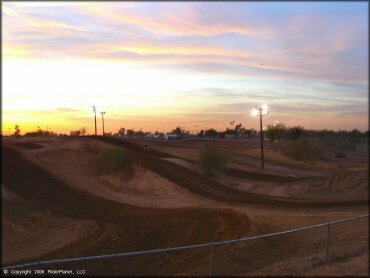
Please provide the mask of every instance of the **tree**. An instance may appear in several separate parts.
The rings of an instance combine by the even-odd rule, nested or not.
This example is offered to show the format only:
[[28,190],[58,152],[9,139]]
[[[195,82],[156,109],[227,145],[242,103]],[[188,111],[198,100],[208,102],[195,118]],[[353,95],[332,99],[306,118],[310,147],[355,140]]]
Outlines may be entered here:
[[203,137],[204,135],[204,130],[201,130],[197,135],[197,137]]
[[202,171],[208,176],[213,176],[215,175],[225,167],[229,161],[230,161],[231,157],[230,151],[227,150],[221,146],[217,144],[206,144],[200,153],[197,161],[201,167]]
[[286,128],[284,124],[282,123],[277,123],[273,125],[268,125],[266,132],[265,130],[265,134],[266,138],[268,138],[270,142],[279,141],[282,137],[283,133],[284,133]]
[[80,134],[83,136],[85,136],[87,132],[86,127],[82,127],[84,128],[80,128]]
[[70,136],[82,136],[86,135],[87,130],[86,129],[85,127],[81,128],[79,130],[75,130],[70,132]]
[[120,136],[124,136],[126,131],[126,129],[124,128],[120,128],[118,132],[118,133]]
[[252,128],[253,129],[246,129],[245,132],[246,136],[250,137],[251,136],[257,134],[257,130]]
[[178,135],[179,136],[183,136],[181,135],[186,134],[186,131],[180,126],[176,127],[175,129],[173,129],[171,133],[174,134]]
[[236,135],[236,133],[235,129],[232,129],[226,128],[225,134],[231,134]]
[[[227,127],[225,131],[225,134],[231,134],[236,135],[236,131],[235,128],[229,128]],[[233,121],[230,121],[230,125],[233,127],[235,123],[235,120],[231,120]]]
[[361,132],[359,130],[355,129],[354,129],[350,132],[350,136],[354,138],[359,138],[361,136]]
[[127,136],[129,137],[133,137],[135,135],[135,131],[132,129],[127,129]]
[[81,132],[81,130],[77,130],[73,131],[70,131],[70,136],[80,136]]
[[20,135],[21,130],[20,129],[19,125],[15,125],[15,129],[14,136],[19,137]]
[[57,136],[57,134],[51,131],[44,131],[40,128],[39,128],[35,131],[28,132],[23,135],[26,137],[42,137]]
[[238,136],[242,136],[246,134],[246,130],[242,125],[240,122],[239,124],[235,126],[235,131]]
[[141,137],[145,136],[145,132],[142,130],[140,130],[136,132],[135,135],[136,136]]
[[314,162],[313,161],[320,159],[323,153],[323,148],[319,145],[315,144],[311,142],[306,138],[300,138],[290,142],[287,146],[285,152],[285,154],[297,160]]
[[287,135],[288,139],[294,140],[299,138],[299,137],[303,135],[304,131],[304,128],[300,126],[296,126],[298,127],[293,127],[288,129],[287,131]]
[[211,128],[211,129],[206,130],[204,134],[206,137],[215,137],[219,134],[218,133],[215,129]]

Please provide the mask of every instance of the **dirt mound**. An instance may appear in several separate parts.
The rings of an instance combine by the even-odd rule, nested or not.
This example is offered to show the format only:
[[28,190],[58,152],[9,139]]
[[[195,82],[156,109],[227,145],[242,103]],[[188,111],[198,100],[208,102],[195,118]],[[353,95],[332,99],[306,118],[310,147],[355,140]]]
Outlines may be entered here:
[[57,138],[46,145],[44,149],[45,151],[56,150],[85,150],[91,152],[96,152],[105,145],[97,141],[96,142],[89,140],[85,138],[81,138],[75,137],[77,138]]
[[173,192],[174,188],[171,188],[175,185],[152,172],[137,165],[132,165],[132,173],[127,174],[127,170],[120,171],[106,175],[100,176],[99,180],[105,181],[106,183],[110,185],[111,189],[118,192],[128,192],[144,196],[147,195],[155,196],[158,195],[169,194]]
[[[276,218],[277,207],[269,204],[271,214],[249,207],[249,216],[230,209],[207,209],[191,208],[163,209],[143,208],[126,205],[110,200],[106,200],[67,185],[48,171],[25,159],[19,152],[8,148],[3,148],[3,158],[4,184],[14,195],[6,195],[8,199],[16,196],[21,196],[34,207],[47,211],[58,217],[92,221],[99,224],[97,229],[88,236],[52,252],[46,253],[39,258],[48,259],[96,255],[162,248],[238,238],[247,235],[255,235],[281,231],[281,225],[294,220],[288,217],[289,211],[280,210],[280,220]],[[215,248],[215,274],[227,276],[248,273],[284,261],[291,263],[290,259],[305,256],[321,260],[323,247],[325,243],[325,233],[321,230],[309,235],[300,233],[269,240],[257,240],[250,243],[230,245]],[[209,273],[209,248],[175,252],[168,254],[140,256],[64,264],[48,265],[42,269],[86,269],[88,275],[167,275],[185,274],[192,275],[204,275]],[[368,223],[364,222],[360,228],[352,223],[347,229],[342,229],[340,233],[333,228],[332,230],[335,247],[351,244],[353,250],[362,250],[368,246],[362,243],[368,236]],[[65,169],[54,160],[49,161],[57,172],[72,171],[82,154],[91,153],[78,150],[60,152],[54,156],[71,155],[69,161],[75,161]],[[324,215],[324,219],[344,214],[353,209],[342,209]],[[299,227],[305,224],[305,217],[296,214],[293,226]],[[8,202],[9,211],[15,213],[20,202]],[[166,170],[175,174],[185,173],[170,167]],[[343,251],[333,250],[334,258]],[[314,209],[306,209],[313,214],[318,214]],[[27,241],[22,248],[28,251]],[[77,174],[81,169],[66,174]],[[296,208],[292,207],[290,212],[295,214]],[[12,244],[8,249],[19,248]],[[16,239],[18,234],[8,234]],[[145,168],[134,169],[139,173]],[[47,231],[48,227],[44,227],[43,232]],[[301,268],[301,273],[308,269]],[[320,219],[315,217],[311,222]],[[24,211],[19,213],[20,219]],[[54,151],[48,153],[54,155]]]
[[332,176],[319,179],[311,179],[307,180],[302,184],[302,188],[305,193],[316,193],[327,197],[331,196],[346,195],[348,199],[355,199],[368,194],[368,171],[357,171],[355,172],[346,172]]
[[[133,147],[130,152],[130,156],[133,162],[158,174],[198,195],[211,199],[231,204],[254,204],[285,208],[298,207],[319,207],[348,206],[363,205],[367,204],[367,200],[363,197],[359,200],[348,200],[344,199],[332,201],[334,199],[322,199],[318,201],[316,198],[310,199],[303,195],[291,198],[270,196],[269,194],[257,194],[243,191],[224,185],[201,174],[165,160],[159,158],[154,154],[145,154],[141,151],[136,151]],[[101,137],[92,137],[95,139],[110,143],[116,146],[127,147],[126,142],[115,138]]]
[[343,173],[339,175],[317,178],[308,178],[289,182],[291,183],[262,182],[258,181],[232,178],[229,176],[221,175],[216,179],[223,184],[242,191],[258,193],[259,194],[267,194],[272,196],[293,197],[298,198],[302,197],[320,200],[330,199],[335,200],[339,199],[354,200],[360,199],[368,195],[368,173],[364,171],[359,171],[355,173]]
[[[198,243],[216,240],[223,240],[241,236],[250,231],[251,225],[250,220],[245,215],[232,210],[220,209],[216,210],[191,208],[166,210],[162,209],[147,209],[125,205],[76,190],[66,185],[48,172],[24,158],[15,150],[4,148],[3,156],[7,158],[2,168],[7,172],[4,183],[8,190],[21,197],[34,206],[43,211],[49,211],[54,215],[81,220],[90,220],[101,224],[99,235],[86,239],[83,244],[76,243],[42,257],[46,259],[57,258],[61,256],[96,255],[110,253],[130,251]],[[112,268],[94,263],[91,273],[100,273]],[[8,234],[14,242],[7,246],[8,250],[14,248],[17,234]],[[19,202],[8,202],[6,206],[13,206],[10,211],[15,211],[14,206],[19,206]],[[60,240],[64,233],[60,233],[56,237]],[[114,267],[115,263],[110,261],[108,265]],[[25,209],[18,214],[26,214]],[[137,264],[130,266],[137,269]],[[9,219],[10,215],[4,218]]]
[[170,207],[209,206],[209,202],[168,180],[164,178],[152,171],[135,164],[130,167],[124,167],[116,172],[100,176],[95,173],[93,164],[100,149],[113,147],[111,145],[82,138],[80,139],[76,138],[68,141],[64,140],[57,141],[52,143],[39,152],[27,153],[28,157],[40,165],[47,168],[55,175],[63,180],[70,185],[101,197],[137,206],[148,207]]
[[183,159],[177,158],[161,158],[163,159],[170,162],[175,163],[179,165],[188,169],[193,170],[191,171],[201,172],[200,166],[196,164]]
[[90,221],[80,220],[57,216],[49,211],[38,208],[17,195],[10,191],[3,184],[2,189],[2,261],[6,264],[17,261],[35,258],[46,252],[59,249],[65,245],[81,239],[93,232],[96,225]]
[[12,143],[16,146],[27,149],[38,149],[43,148],[43,145],[33,142],[14,142],[16,143]]

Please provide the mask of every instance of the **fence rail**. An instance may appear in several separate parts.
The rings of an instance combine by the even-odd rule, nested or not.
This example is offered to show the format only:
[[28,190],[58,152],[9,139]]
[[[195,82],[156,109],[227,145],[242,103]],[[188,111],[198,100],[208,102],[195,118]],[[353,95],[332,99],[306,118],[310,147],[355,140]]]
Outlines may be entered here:
[[266,234],[262,235],[229,240],[214,242],[191,245],[176,247],[132,252],[120,253],[104,255],[81,257],[65,259],[38,261],[34,262],[15,265],[6,266],[2,266],[1,270],[8,270],[26,267],[50,264],[72,262],[89,260],[108,259],[106,258],[122,257],[169,252],[174,252],[184,250],[207,247],[210,247],[210,275],[213,276],[214,264],[214,248],[217,246],[236,243],[244,241],[254,240],[283,235],[316,228],[325,227],[327,228],[326,238],[325,261],[327,264],[329,262],[330,252],[330,225],[361,219],[369,217],[369,215],[361,215],[359,216],[315,225],[279,232]]

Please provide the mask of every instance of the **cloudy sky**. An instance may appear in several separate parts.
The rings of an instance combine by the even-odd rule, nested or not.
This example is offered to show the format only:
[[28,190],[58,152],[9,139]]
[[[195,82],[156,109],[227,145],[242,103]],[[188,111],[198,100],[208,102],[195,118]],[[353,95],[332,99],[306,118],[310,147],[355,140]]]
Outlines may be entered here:
[[2,2],[3,38],[3,104],[3,133],[13,132],[14,124],[19,124],[23,133],[39,127],[57,132],[65,132],[85,126],[91,134],[94,130],[92,104],[105,113],[107,131],[117,131],[118,127],[165,131],[180,125],[191,131],[208,128],[225,129],[233,119],[248,128],[258,128],[258,121],[249,114],[253,106],[267,103],[271,113],[263,120],[267,124],[280,121],[289,126],[300,125],[307,128],[350,129],[357,128],[363,130],[368,129],[368,2],[315,3],[311,2],[157,2],[89,2]]

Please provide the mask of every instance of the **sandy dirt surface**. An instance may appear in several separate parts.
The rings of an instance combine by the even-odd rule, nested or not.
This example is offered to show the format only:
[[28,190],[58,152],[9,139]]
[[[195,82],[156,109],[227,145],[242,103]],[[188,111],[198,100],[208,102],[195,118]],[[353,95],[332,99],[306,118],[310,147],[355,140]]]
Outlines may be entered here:
[[288,183],[268,182],[249,180],[227,176],[228,175],[220,175],[216,178],[221,183],[237,189],[239,190],[261,194],[268,194],[273,196],[292,197],[298,198],[304,196],[308,198],[319,200],[322,199],[331,199],[335,200],[339,198],[349,200],[358,200],[368,195],[368,171],[357,171],[355,172],[351,172],[319,178],[309,178],[298,181]]
[[67,244],[80,240],[96,230],[96,224],[90,221],[73,219],[66,217],[60,217],[53,214],[49,211],[35,208],[32,204],[28,203],[22,198],[12,193],[2,186],[2,259],[3,263],[7,264],[11,262],[20,261],[27,259],[36,258],[43,254],[60,248]]
[[[285,172],[301,176],[322,176],[328,173],[346,170],[360,169],[364,170],[368,168],[368,159],[366,155],[368,152],[367,140],[363,140],[354,150],[347,150],[345,157],[339,159],[336,155],[336,151],[332,150],[327,150],[323,160],[312,163],[308,163],[294,160],[284,155],[281,150],[281,145],[268,142],[264,142],[265,172],[269,173],[282,174]],[[242,167],[249,170],[260,171],[260,151],[259,140],[255,139],[222,139],[220,144],[233,152],[233,160],[232,167]],[[205,144],[219,142],[218,140],[210,139],[182,140],[156,140],[134,139],[130,140],[140,144],[149,144],[153,149],[164,152],[193,161],[197,159],[200,150]]]
[[106,175],[97,176],[91,169],[90,163],[97,156],[96,152],[103,148],[112,147],[106,143],[74,139],[76,140],[57,140],[47,145],[41,149],[28,149],[24,151],[28,158],[39,165],[47,169],[55,175],[63,180],[68,184],[80,189],[104,198],[132,205],[146,207],[161,207],[168,208],[200,206],[209,206],[209,201],[196,195],[153,172],[140,166],[133,164],[132,174],[124,170]]
[[[149,158],[143,154],[140,145],[127,147],[134,161],[131,175],[126,171],[95,177],[88,162],[106,143],[87,138],[42,140],[22,140],[15,146],[17,150],[3,147],[4,170],[7,174],[4,180],[6,191],[2,198],[8,202],[9,212],[4,219],[8,221],[13,218],[10,212],[18,211],[21,218],[27,219],[28,212],[14,198],[24,200],[36,213],[33,221],[39,221],[39,215],[44,215],[43,224],[50,223],[63,234],[68,231],[72,235],[65,240],[54,233],[54,237],[44,228],[37,230],[59,243],[56,249],[46,244],[46,248],[38,253],[29,241],[25,241],[23,255],[13,255],[11,262],[28,260],[36,257],[47,259],[106,254],[170,247],[257,235],[306,226],[368,213],[367,202],[357,202],[360,195],[367,195],[363,187],[363,180],[367,178],[363,171],[364,164],[352,163],[354,173],[345,172],[340,176],[328,169],[326,176],[311,176],[307,179],[278,177],[271,171],[267,180],[261,179],[261,175],[244,172],[226,173],[214,181],[201,175],[191,162],[167,155],[162,151],[154,152]],[[324,264],[326,229],[219,247],[215,249],[215,274],[224,276],[237,275],[253,276],[276,275],[333,275],[344,272],[353,275],[362,275],[368,271],[368,220],[339,225],[332,228],[331,262],[328,266]],[[152,255],[56,265],[47,268],[86,269],[89,275],[208,275],[210,250],[206,248],[162,255]],[[311,204],[303,206],[284,198],[288,194],[282,188],[298,184],[313,185],[317,190],[298,188],[290,196],[298,198],[324,195],[323,200],[327,201],[332,198],[330,205]],[[27,225],[20,226],[21,233],[11,233],[12,225],[7,224],[7,240],[15,242],[31,230]],[[66,219],[78,226],[77,232],[73,235],[73,224],[59,225]],[[90,226],[90,231],[80,238],[83,228]],[[344,205],[337,201],[345,198],[350,202]],[[251,196],[259,198],[257,203],[249,200]],[[318,169],[308,168],[303,171],[321,171]],[[275,179],[275,187],[268,183]],[[192,183],[192,187],[186,188],[187,183]],[[8,245],[7,252],[13,248]],[[283,167],[291,168],[284,163]]]
[[[319,198],[311,195],[311,199],[306,196],[305,191],[299,197],[285,197],[279,196],[279,198],[269,194],[257,194],[254,192],[247,192],[230,186],[226,186],[218,181],[217,178],[211,179],[195,171],[190,170],[188,167],[183,167],[178,164],[170,163],[161,157],[166,154],[153,152],[149,154],[144,154],[140,149],[140,145],[135,145],[131,142],[112,138],[95,138],[115,145],[129,149],[131,157],[142,166],[151,170],[169,179],[179,185],[195,193],[206,197],[212,199],[229,203],[240,204],[260,204],[287,207],[307,207],[347,205],[352,206],[356,204],[367,204],[367,199],[348,200],[346,197],[342,198],[338,195],[335,199],[331,198]],[[245,179],[272,182],[276,183],[283,182],[291,184],[295,182],[302,182],[302,178],[292,178],[273,175],[248,172],[232,169],[227,169],[225,173],[228,175],[241,177]]]
[[[278,152],[274,148],[274,144],[267,143],[268,148],[265,152],[267,162],[264,174],[275,174],[288,176],[297,178],[301,177],[304,179],[288,182],[274,178],[271,182],[262,180],[257,176],[247,175],[242,173],[243,170],[260,172],[259,151],[256,147],[255,142],[247,143],[236,140],[231,142],[242,147],[237,152],[237,147],[233,146],[234,158],[234,162],[230,164],[231,169],[225,174],[218,175],[215,179],[224,184],[235,188],[244,191],[287,197],[299,197],[304,196],[317,199],[330,198],[334,199],[338,198],[355,200],[368,195],[368,162],[364,156],[364,152],[368,149],[365,145],[359,145],[356,151],[349,151],[346,155],[346,168],[340,167],[341,159],[335,158],[332,154],[327,155],[325,162],[320,162],[312,164],[294,161]],[[189,169],[200,172],[199,167],[190,161],[195,160],[201,147],[206,142],[198,141],[194,142],[158,141],[152,141],[153,147],[158,149],[163,152],[168,152],[172,155],[183,157],[183,159],[179,158],[164,158]],[[236,173],[236,169],[242,170]]]

